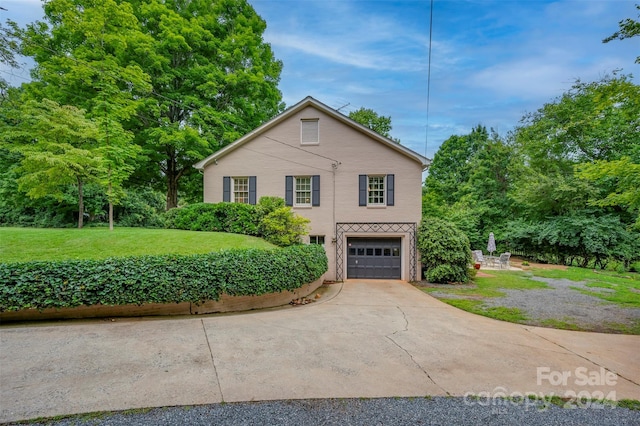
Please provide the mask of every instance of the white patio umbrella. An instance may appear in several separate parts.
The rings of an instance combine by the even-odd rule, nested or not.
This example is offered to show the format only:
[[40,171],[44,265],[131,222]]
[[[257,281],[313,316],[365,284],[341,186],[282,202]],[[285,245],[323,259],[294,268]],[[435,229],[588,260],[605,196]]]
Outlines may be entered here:
[[492,231],[489,235],[488,245],[487,246],[487,250],[490,254],[492,257],[492,254],[495,250],[496,252],[496,247],[494,234]]

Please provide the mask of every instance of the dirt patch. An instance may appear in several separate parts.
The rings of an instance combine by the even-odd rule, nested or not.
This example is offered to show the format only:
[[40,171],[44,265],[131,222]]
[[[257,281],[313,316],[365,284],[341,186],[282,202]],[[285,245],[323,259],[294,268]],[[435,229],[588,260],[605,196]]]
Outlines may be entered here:
[[[518,257],[511,257],[510,260],[510,265],[524,270],[533,269],[542,269],[551,270],[555,269],[560,270],[566,270],[568,267],[564,265],[547,264],[531,262]],[[528,262],[528,265],[522,265],[523,262]]]
[[418,287],[432,288],[447,289],[473,289],[478,287],[475,283],[464,284],[458,283],[444,284],[432,283],[425,281],[420,281],[418,282],[414,282],[413,284]]
[[484,299],[485,305],[492,307],[507,307],[520,309],[529,319],[523,323],[538,326],[546,326],[568,328],[587,331],[620,333],[623,328],[638,335],[640,326],[640,308],[627,308],[591,295],[581,293],[580,289],[595,292],[606,293],[613,290],[593,287],[586,287],[584,282],[577,282],[564,279],[559,279],[532,277],[537,281],[545,282],[550,288],[525,290],[503,289],[504,297]]
[[[533,289],[499,289],[506,295],[502,297],[483,297],[476,294],[452,294],[446,290],[453,289],[473,289],[478,287],[474,284],[447,284],[419,283],[420,287],[436,288],[444,291],[429,291],[431,296],[441,299],[480,300],[487,309],[496,307],[517,308],[528,318],[520,323],[529,325],[547,327],[587,331],[611,333],[640,334],[640,308],[627,308],[591,295],[583,293],[579,290],[586,290],[590,292],[608,293],[611,289],[592,287],[586,287],[584,282],[579,282],[561,279],[533,277],[534,280],[545,282],[549,288]],[[478,272],[477,277],[490,276],[489,274]]]

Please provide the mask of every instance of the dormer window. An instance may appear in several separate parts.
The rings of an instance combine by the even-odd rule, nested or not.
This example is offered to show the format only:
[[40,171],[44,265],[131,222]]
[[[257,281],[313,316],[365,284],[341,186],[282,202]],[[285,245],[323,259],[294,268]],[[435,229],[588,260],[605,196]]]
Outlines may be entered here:
[[314,118],[312,119],[301,119],[301,145],[310,145],[319,144],[319,118]]

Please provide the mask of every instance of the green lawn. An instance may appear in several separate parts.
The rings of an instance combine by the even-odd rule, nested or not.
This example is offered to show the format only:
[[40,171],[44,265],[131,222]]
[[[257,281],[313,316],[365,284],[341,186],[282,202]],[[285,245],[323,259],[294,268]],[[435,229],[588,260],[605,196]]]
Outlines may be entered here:
[[236,234],[211,232],[201,232],[167,229],[115,228],[112,232],[105,228],[65,229],[10,228],[0,228],[0,262],[4,263],[37,260],[96,259],[111,257],[162,254],[189,254],[204,253],[231,248],[265,248],[274,246],[259,238]]
[[620,273],[608,271],[600,271],[582,268],[571,267],[566,270],[535,270],[535,275],[540,277],[553,278],[562,278],[571,280],[576,282],[581,281],[586,282],[585,286],[592,288],[603,288],[613,290],[613,292],[607,293],[576,288],[577,291],[612,302],[616,303],[622,306],[640,308],[640,274],[636,273]]
[[490,277],[477,277],[473,279],[475,286],[453,286],[441,287],[437,285],[423,288],[424,292],[445,292],[449,294],[462,295],[474,298],[497,297],[506,295],[500,289],[531,289],[548,288],[546,283],[531,280],[529,275],[514,271],[490,271],[496,276]]
[[[571,267],[565,270],[555,269],[541,269],[535,268],[525,271],[489,271],[490,276],[474,278],[473,283],[466,285],[434,285],[419,288],[428,293],[437,293],[436,297],[444,302],[470,312],[505,321],[520,323],[530,323],[526,313],[517,308],[501,306],[488,306],[482,301],[490,298],[498,298],[504,296],[504,289],[517,289],[522,290],[547,288],[553,291],[546,283],[530,279],[534,277],[562,279],[585,283],[586,290],[580,286],[570,287],[575,290],[616,304],[624,308],[640,308],[640,273],[620,273]],[[566,316],[564,312],[558,312],[558,318],[544,320],[540,325],[556,328],[580,330],[584,329],[570,317]],[[608,324],[609,329],[615,332],[631,334],[640,334],[640,323],[638,324]],[[597,289],[609,289],[605,293]]]

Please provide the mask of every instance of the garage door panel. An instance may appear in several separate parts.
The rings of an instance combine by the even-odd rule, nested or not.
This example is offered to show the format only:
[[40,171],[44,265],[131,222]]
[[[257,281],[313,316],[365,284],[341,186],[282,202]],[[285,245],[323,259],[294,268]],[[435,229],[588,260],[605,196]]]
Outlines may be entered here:
[[348,247],[347,256],[347,278],[376,278],[401,279],[401,238],[347,238]]

